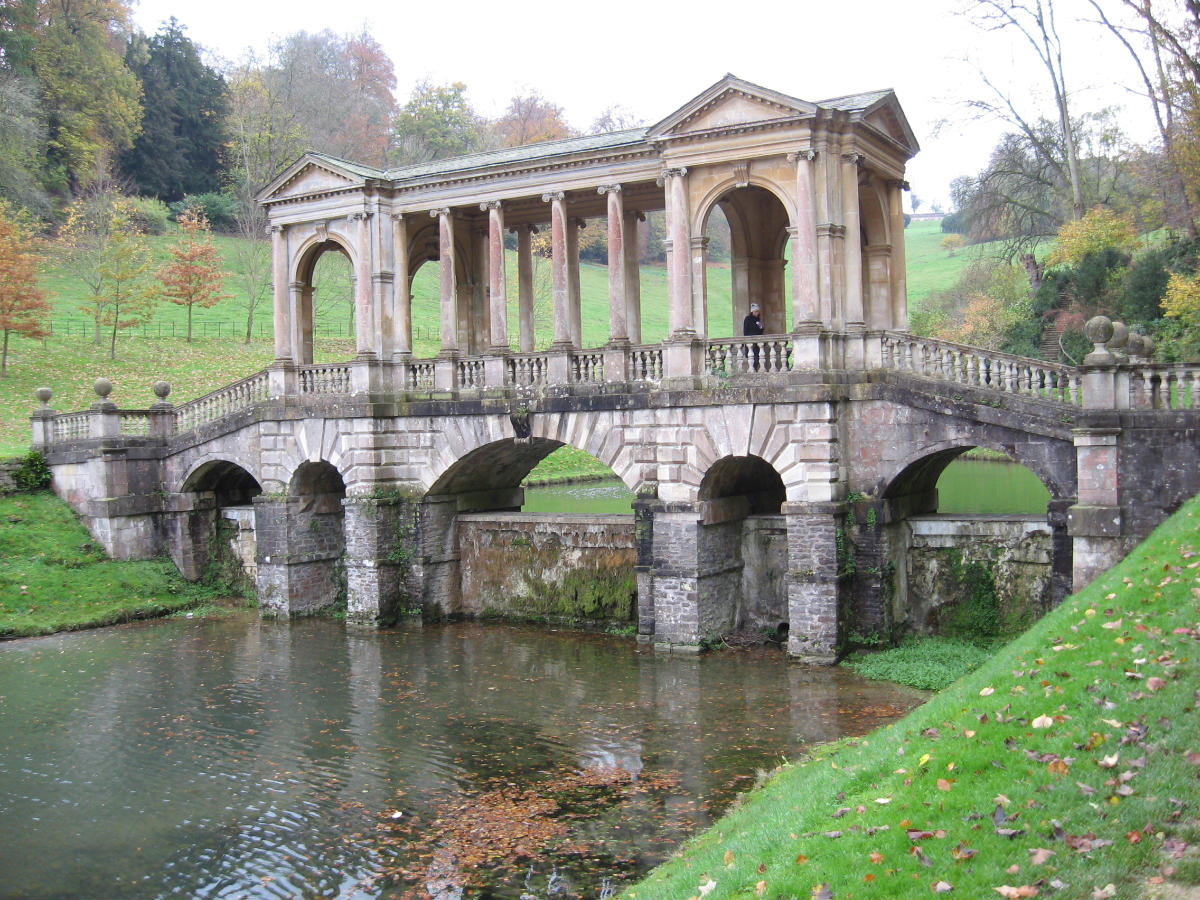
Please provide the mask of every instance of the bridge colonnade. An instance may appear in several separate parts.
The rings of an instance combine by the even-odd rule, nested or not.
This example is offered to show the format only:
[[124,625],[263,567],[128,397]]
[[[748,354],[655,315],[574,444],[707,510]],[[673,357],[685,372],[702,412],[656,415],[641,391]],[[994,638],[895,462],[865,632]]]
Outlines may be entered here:
[[[893,93],[885,90],[812,104],[727,76],[655,126],[380,171],[310,152],[261,192],[272,240],[275,345],[271,392],[279,396],[292,390],[296,367],[312,364],[314,265],[322,252],[341,252],[351,261],[356,319],[355,386],[367,390],[404,390],[430,379],[435,390],[504,386],[509,356],[535,353],[533,233],[549,232],[552,335],[544,363],[549,383],[565,383],[585,344],[581,319],[579,230],[598,218],[605,227],[608,264],[608,338],[592,355],[608,381],[625,380],[632,348],[643,342],[639,263],[645,213],[663,209],[666,218],[667,330],[661,364],[668,379],[692,379],[704,371],[704,339],[708,337],[706,222],[718,205],[731,225],[731,317],[736,327],[754,302],[760,305],[767,334],[793,334],[797,369],[862,361],[865,331],[905,328],[902,194],[904,163],[918,148]],[[426,261],[438,264],[438,352],[430,365],[414,367],[412,277]],[[517,235],[516,336],[508,333],[509,288],[505,264],[505,236]]]

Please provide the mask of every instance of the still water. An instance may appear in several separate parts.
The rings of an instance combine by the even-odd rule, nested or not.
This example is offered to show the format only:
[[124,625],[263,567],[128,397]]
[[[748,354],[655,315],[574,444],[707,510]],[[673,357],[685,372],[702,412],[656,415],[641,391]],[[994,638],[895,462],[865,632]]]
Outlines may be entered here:
[[838,671],[791,665],[777,652],[739,652],[692,657],[655,653],[629,638],[466,624],[355,631],[328,620],[273,623],[242,615],[218,620],[170,620],[0,644],[0,892],[5,898],[139,897],[458,897],[517,897],[523,892],[592,898],[644,873],[717,815],[756,775],[813,742],[867,731],[920,703],[919,694]]
[[[1034,473],[1025,467],[1010,461],[971,458],[954,460],[943,472],[938,482],[939,512],[953,514],[1044,514],[1049,500],[1049,493]],[[523,512],[630,513],[634,494],[616,477],[602,481],[526,488]]]

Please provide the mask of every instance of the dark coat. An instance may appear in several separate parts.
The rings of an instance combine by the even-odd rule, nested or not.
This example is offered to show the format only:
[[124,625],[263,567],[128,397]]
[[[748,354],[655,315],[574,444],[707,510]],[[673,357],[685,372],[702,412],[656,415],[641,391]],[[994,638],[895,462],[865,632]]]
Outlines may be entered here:
[[764,332],[762,321],[760,317],[749,314],[744,318],[743,325],[743,336],[755,336],[762,335]]

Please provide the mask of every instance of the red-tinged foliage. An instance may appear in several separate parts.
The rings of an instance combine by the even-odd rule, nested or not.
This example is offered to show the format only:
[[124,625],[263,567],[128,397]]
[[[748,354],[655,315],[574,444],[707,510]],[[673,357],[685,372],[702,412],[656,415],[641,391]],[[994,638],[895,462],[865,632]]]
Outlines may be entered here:
[[42,259],[33,249],[35,245],[33,231],[6,202],[0,201],[0,329],[3,333],[3,346],[0,352],[0,375],[6,374],[10,333],[15,333],[34,338],[44,337],[48,332],[48,319],[50,308],[45,292],[37,287],[38,265]]
[[196,207],[189,207],[179,216],[178,223],[183,232],[180,242],[168,249],[173,258],[159,273],[164,297],[172,302],[187,307],[187,342],[192,342],[192,314],[195,307],[210,308],[229,296],[223,293],[224,274],[221,270],[221,261],[217,249],[212,243],[208,221],[202,210]]

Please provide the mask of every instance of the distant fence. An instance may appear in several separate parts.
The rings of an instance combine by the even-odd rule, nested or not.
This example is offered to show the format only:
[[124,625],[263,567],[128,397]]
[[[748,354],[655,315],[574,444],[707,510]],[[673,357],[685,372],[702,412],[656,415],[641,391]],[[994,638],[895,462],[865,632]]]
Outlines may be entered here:
[[[119,337],[135,336],[150,339],[181,339],[187,336],[187,322],[168,321],[152,322],[120,330]],[[221,338],[244,339],[246,332],[245,322],[225,321],[193,321],[192,332],[194,338]],[[50,324],[50,334],[59,337],[91,339],[95,336],[95,323],[87,319],[53,319]],[[345,324],[318,324],[314,325],[314,336],[326,338],[354,338]],[[272,339],[274,326],[264,323],[254,325],[253,338]],[[422,340],[439,336],[433,331],[416,325],[413,330],[414,340]],[[107,340],[112,330],[101,326],[101,340]]]

